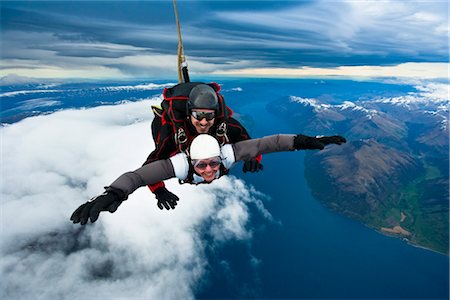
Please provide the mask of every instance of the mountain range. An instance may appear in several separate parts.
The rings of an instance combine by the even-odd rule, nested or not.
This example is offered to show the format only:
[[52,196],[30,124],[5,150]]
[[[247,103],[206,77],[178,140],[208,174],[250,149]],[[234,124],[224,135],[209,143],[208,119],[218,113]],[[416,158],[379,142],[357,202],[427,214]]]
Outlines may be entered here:
[[327,135],[339,134],[345,136],[348,142],[340,147],[330,146],[321,151],[307,154],[305,160],[305,175],[314,196],[326,206],[337,212],[359,221],[383,233],[399,237],[413,244],[448,254],[449,178],[449,141],[448,100],[444,97],[432,97],[424,93],[387,98],[383,97],[353,101],[344,101],[338,104],[316,98],[306,98],[291,96],[270,103],[270,110],[283,118],[300,132],[312,135],[320,134]]

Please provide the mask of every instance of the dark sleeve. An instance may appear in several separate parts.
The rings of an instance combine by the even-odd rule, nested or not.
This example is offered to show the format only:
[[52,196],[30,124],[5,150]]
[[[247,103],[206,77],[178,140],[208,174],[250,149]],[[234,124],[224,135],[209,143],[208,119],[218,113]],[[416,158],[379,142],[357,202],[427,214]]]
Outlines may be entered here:
[[142,186],[156,183],[170,178],[175,177],[175,174],[173,166],[170,160],[166,159],[167,160],[159,160],[145,165],[134,171],[125,173],[116,179],[110,186],[111,187],[119,189],[124,192],[126,196],[132,193],[137,189]]
[[242,141],[247,140],[251,138],[247,131],[240,122],[233,118],[229,118],[227,122],[228,129],[227,133],[230,141],[230,143],[236,143]]
[[162,126],[160,117],[155,117],[152,122],[152,133],[155,145],[155,150],[150,153],[143,165],[145,165],[151,162],[163,159],[167,159],[177,151],[177,148],[175,143],[173,129],[171,125],[167,123]]
[[233,144],[233,149],[234,153],[235,161],[243,161],[248,160],[259,155],[264,154],[276,152],[291,151],[295,150],[294,147],[294,139],[295,135],[279,134],[256,139],[252,139],[240,142]]

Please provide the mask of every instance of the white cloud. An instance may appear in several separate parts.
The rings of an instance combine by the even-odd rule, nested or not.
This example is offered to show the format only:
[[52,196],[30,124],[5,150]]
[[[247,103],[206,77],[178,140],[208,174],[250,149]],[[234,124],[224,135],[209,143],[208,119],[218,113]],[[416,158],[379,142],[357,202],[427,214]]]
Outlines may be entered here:
[[43,90],[21,90],[10,92],[0,93],[0,96],[3,97],[13,97],[19,95],[31,94],[38,93],[53,93],[60,92],[60,90],[50,90],[47,89]]
[[84,227],[70,223],[69,218],[74,209],[91,197],[102,192],[102,187],[109,184],[121,173],[139,167],[153,147],[150,130],[151,114],[150,105],[160,101],[156,99],[111,106],[103,106],[90,109],[61,111],[50,115],[27,118],[17,123],[0,128],[2,140],[1,175],[1,232],[1,299],[80,299],[84,298],[107,299],[119,298],[134,299],[192,299],[198,281],[204,280],[206,264],[204,233],[209,234],[213,242],[220,243],[232,239],[247,239],[251,237],[251,225],[249,221],[249,206],[254,205],[270,220],[270,215],[263,206],[259,194],[231,175],[211,184],[198,186],[181,185],[175,180],[167,181],[167,187],[181,198],[177,207],[174,211],[160,211],[152,194],[145,187],[137,191],[113,214],[103,212],[96,223]]
[[42,107],[48,107],[57,105],[61,105],[62,103],[61,101],[55,100],[52,98],[44,97],[46,98],[37,98],[23,101],[21,105],[17,107],[17,109],[24,110],[30,110]]
[[117,86],[112,86],[104,87],[100,88],[100,90],[113,91],[120,91],[127,90],[125,91],[138,90],[154,90],[161,89],[174,86],[176,83],[157,84],[153,83],[148,83],[144,84],[133,85]]
[[420,95],[427,98],[437,102],[439,101],[442,102],[446,102],[450,105],[450,86],[449,84],[433,82],[430,82],[426,83],[422,83],[414,87],[418,90],[421,91]]
[[413,78],[424,79],[447,78],[450,64],[446,63],[405,63],[393,66],[343,66],[332,68],[312,68],[308,67],[296,68],[254,68],[227,70],[217,70],[213,74],[224,75],[249,76],[269,76],[292,77],[325,76],[370,77],[371,78],[384,77]]
[[411,92],[407,95],[400,96],[389,98],[382,98],[374,100],[374,102],[386,103],[403,107],[409,109],[412,107],[417,109],[420,104],[420,108],[424,114],[428,114],[442,118],[441,119],[440,128],[443,132],[448,130],[450,103],[450,84],[446,83],[421,80],[396,80],[390,81],[396,84],[408,84],[414,87],[418,92]]
[[[24,60],[20,63],[25,63],[27,67],[6,67],[0,71],[0,75],[15,74],[21,76],[27,76],[39,78],[76,78],[97,79],[120,78],[126,78],[131,77],[114,68],[99,66],[101,65],[79,65],[73,64],[68,68],[52,65],[44,65],[37,63],[36,64],[29,61]],[[8,60],[4,62],[8,65]]]
[[[15,74],[7,74],[7,75],[0,78],[0,86],[14,85],[29,84],[38,84],[42,82],[38,79],[28,77],[20,76],[19,76]],[[45,84],[45,86],[50,87],[50,86],[55,86],[55,84],[50,84]],[[3,93],[2,96],[4,95]]]

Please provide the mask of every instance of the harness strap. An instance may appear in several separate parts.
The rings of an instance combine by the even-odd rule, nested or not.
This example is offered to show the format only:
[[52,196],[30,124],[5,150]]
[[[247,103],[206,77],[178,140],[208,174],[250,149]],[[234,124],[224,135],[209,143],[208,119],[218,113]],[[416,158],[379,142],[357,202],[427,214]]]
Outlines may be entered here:
[[187,136],[185,130],[180,126],[174,125],[177,127],[175,133],[175,140],[180,152],[186,152],[187,148]]
[[156,106],[152,105],[151,108],[155,116],[162,117],[162,115],[164,111],[161,107]]
[[216,132],[216,136],[219,141],[221,146],[225,144],[229,143],[229,138],[227,134],[227,124],[226,122],[222,122],[217,128]]

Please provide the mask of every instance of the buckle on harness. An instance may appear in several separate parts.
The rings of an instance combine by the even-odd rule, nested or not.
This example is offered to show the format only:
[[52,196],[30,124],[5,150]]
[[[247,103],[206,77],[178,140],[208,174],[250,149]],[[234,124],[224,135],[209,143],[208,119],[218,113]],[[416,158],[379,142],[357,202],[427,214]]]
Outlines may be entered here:
[[216,132],[217,136],[220,136],[221,137],[225,135],[226,131],[227,128],[226,123],[222,122],[218,127]]
[[179,144],[183,144],[187,142],[187,137],[185,132],[183,128],[178,128],[177,135],[176,133],[176,138]]
[[221,145],[223,145],[229,142],[229,139],[226,133],[227,133],[227,124],[224,122],[222,122],[218,127],[216,131],[216,136],[219,140]]

